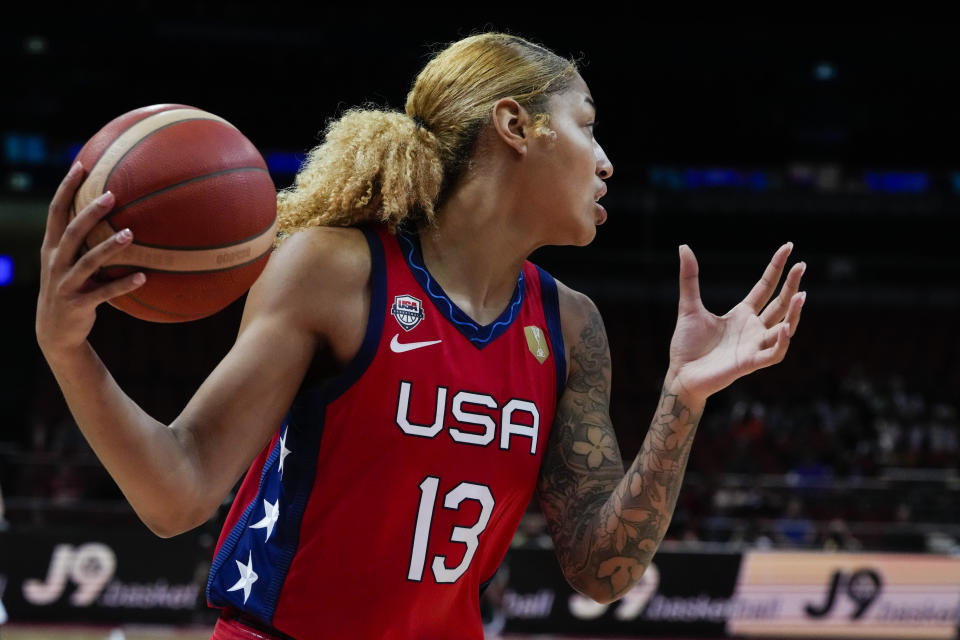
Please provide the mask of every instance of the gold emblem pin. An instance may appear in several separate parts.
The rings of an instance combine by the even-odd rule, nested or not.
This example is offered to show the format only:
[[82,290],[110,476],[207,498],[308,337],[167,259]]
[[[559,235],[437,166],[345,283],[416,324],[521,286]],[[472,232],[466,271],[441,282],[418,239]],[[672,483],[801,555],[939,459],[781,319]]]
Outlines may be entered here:
[[528,348],[533,355],[542,365],[549,356],[549,350],[544,332],[538,326],[525,326],[524,331]]

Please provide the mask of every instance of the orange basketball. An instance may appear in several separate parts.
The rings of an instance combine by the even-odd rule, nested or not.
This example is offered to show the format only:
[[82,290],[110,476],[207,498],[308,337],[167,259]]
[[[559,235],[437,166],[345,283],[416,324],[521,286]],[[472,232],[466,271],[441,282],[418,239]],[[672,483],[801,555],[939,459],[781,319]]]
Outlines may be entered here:
[[206,317],[226,307],[249,289],[266,264],[276,232],[276,191],[263,158],[250,141],[225,119],[186,105],[164,104],[135,109],[112,120],[87,142],[77,156],[89,174],[75,196],[73,212],[77,212],[108,189],[115,195],[115,207],[85,239],[88,249],[128,226],[133,231],[133,242],[102,269],[102,276],[111,279],[139,270],[147,274],[146,284],[130,293],[109,301],[113,306],[140,319],[157,322],[183,322]]

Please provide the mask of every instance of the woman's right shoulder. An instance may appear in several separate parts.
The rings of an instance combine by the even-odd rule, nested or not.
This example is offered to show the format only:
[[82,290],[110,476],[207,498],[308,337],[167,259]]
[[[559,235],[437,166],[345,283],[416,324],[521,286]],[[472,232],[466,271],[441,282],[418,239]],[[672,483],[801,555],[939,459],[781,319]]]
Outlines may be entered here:
[[278,268],[290,275],[329,281],[333,275],[338,280],[363,285],[369,278],[371,266],[371,257],[366,237],[360,229],[349,227],[338,227],[316,226],[297,231],[283,241],[270,258],[271,263],[275,262]]
[[363,232],[356,228],[336,227],[312,227],[293,233],[275,249],[261,275],[250,290],[244,314],[244,323],[248,316],[261,313],[276,313],[287,317],[287,321],[324,337],[332,346],[356,342],[355,329],[366,325],[369,304],[372,261],[368,243]]

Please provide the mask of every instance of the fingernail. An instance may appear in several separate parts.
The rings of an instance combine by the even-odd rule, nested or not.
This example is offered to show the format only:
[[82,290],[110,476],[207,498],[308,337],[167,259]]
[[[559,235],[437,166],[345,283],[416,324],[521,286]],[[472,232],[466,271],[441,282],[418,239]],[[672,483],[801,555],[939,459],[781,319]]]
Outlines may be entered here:
[[144,283],[146,279],[146,278],[145,274],[137,272],[133,277],[133,283],[139,285]]
[[798,294],[800,295],[801,303],[802,305],[804,301],[805,302],[807,296],[807,292],[806,291],[802,291]]
[[105,204],[114,197],[111,191],[108,190],[99,196],[96,200],[97,204]]
[[82,169],[82,165],[80,161],[75,161],[68,172],[72,175],[74,175],[75,174]]
[[794,246],[794,245],[792,241],[788,241],[786,244],[788,248],[792,250]]
[[120,243],[128,241],[132,238],[132,231],[128,228],[126,228],[117,233],[116,238],[116,242]]

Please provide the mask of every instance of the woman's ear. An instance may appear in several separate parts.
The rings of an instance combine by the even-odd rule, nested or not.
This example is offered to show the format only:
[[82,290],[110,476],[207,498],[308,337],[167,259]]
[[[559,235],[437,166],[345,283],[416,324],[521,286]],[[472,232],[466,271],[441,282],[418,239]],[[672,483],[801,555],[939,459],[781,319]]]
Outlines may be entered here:
[[493,120],[494,130],[498,139],[522,155],[527,152],[527,133],[525,129],[531,122],[529,113],[512,98],[502,98],[495,103],[493,110]]

